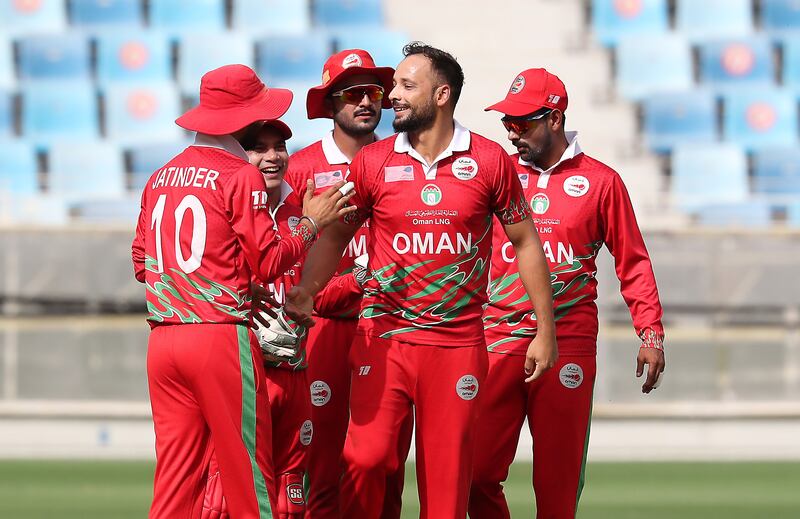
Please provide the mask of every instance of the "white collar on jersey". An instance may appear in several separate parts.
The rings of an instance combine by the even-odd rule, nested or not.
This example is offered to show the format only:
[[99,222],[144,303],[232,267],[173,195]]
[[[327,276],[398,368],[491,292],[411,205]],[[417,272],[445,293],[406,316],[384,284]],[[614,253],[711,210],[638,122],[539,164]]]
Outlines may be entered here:
[[417,160],[422,164],[426,179],[430,180],[436,178],[436,166],[439,161],[451,156],[455,152],[462,152],[468,150],[471,142],[471,136],[470,131],[459,123],[458,121],[454,120],[454,132],[451,141],[445,150],[434,160],[432,164],[428,165],[426,161],[411,145],[406,132],[402,132],[397,135],[394,145],[394,151],[397,153],[406,153],[413,158]]
[[340,149],[337,145],[333,137],[333,130],[332,130],[324,135],[321,141],[323,153],[327,162],[332,165],[335,164],[350,164],[351,161],[347,157]]
[[564,133],[569,144],[558,161],[552,166],[546,170],[542,170],[533,164],[526,161],[524,161],[520,156],[518,162],[523,165],[530,167],[540,173],[537,182],[537,188],[546,188],[548,184],[550,175],[562,162],[573,158],[583,152],[582,151],[577,140],[578,131],[568,131]]
[[197,133],[193,145],[198,146],[215,148],[224,150],[246,161],[249,161],[247,154],[239,142],[235,138],[230,135],[221,135],[219,136]]

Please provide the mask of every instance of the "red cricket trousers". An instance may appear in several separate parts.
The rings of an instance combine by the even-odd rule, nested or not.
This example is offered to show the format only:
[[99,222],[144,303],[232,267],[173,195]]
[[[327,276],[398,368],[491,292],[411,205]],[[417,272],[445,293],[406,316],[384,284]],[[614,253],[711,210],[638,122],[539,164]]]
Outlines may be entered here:
[[[150,518],[176,519],[200,517],[206,487],[210,454],[216,450],[221,480],[232,516],[238,519],[264,518],[271,517],[271,463],[271,431],[268,398],[264,382],[263,361],[257,341],[246,325],[222,324],[182,324],[155,327],[150,334],[147,359],[148,382],[156,437],[156,466]],[[214,449],[210,448],[210,439],[213,435]]]
[[507,479],[509,468],[514,459],[523,422],[527,418],[533,441],[533,481],[538,519],[574,519],[584,479],[584,472],[590,425],[593,389],[596,372],[596,360],[594,356],[574,356],[561,352],[557,364],[536,381],[528,384],[524,382],[524,356],[506,355],[489,352],[489,370],[483,390],[477,427],[477,444],[481,446],[476,453],[469,503],[469,517],[477,519],[509,519],[510,515],[501,483]]
[[405,432],[413,411],[416,422],[417,475],[422,519],[462,519],[466,517],[475,441],[474,427],[487,366],[487,355],[483,338],[476,346],[459,348],[417,345],[371,337],[357,336],[350,355],[352,373],[350,422],[344,449],[345,473],[342,480],[342,518],[377,519],[382,515],[388,475],[397,473],[405,461],[402,445],[405,440]]

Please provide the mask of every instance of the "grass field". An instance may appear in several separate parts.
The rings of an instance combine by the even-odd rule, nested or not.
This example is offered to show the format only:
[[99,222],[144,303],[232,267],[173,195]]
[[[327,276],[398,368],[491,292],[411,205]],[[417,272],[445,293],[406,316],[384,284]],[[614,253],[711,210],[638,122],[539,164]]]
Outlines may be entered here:
[[[587,481],[578,516],[583,519],[714,519],[797,519],[800,514],[800,463],[593,463],[587,467]],[[0,517],[12,519],[120,519],[145,517],[151,493],[152,463],[146,462],[63,461],[0,461]],[[512,469],[506,491],[514,518],[533,518],[532,496],[529,487],[530,464],[518,463]],[[409,466],[403,519],[417,517],[418,511],[413,466]]]

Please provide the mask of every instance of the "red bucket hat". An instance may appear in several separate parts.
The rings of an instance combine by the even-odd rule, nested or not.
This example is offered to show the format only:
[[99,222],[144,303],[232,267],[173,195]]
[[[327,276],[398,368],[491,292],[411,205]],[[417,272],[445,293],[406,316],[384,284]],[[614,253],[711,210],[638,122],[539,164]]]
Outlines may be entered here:
[[513,117],[521,117],[532,113],[542,108],[557,109],[563,113],[567,109],[568,101],[566,89],[563,82],[555,75],[542,68],[528,69],[516,76],[504,100],[487,107],[485,111],[494,110]]
[[176,124],[188,130],[211,135],[224,135],[233,133],[257,121],[277,119],[286,113],[294,96],[290,90],[266,87],[253,70],[245,65],[236,64],[221,67],[207,72],[201,79],[199,105],[176,119]]
[[391,103],[387,97],[393,87],[392,83],[394,72],[393,67],[377,67],[372,57],[367,51],[360,49],[345,49],[331,56],[326,62],[323,68],[322,79],[322,84],[309,90],[306,103],[308,119],[323,118],[331,118],[325,109],[324,100],[334,85],[339,81],[351,76],[361,74],[369,74],[374,75],[378,78],[378,82],[384,89],[384,97],[382,101],[382,108],[391,108]]

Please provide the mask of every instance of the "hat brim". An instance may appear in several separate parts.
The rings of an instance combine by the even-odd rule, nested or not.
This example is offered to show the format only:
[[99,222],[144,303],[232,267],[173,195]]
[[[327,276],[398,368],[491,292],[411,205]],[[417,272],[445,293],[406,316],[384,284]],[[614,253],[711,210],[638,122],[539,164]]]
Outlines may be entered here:
[[280,133],[284,140],[289,140],[292,136],[292,132],[288,125],[284,122],[280,120],[269,120],[264,122],[264,127],[271,127],[275,129]]
[[344,79],[356,75],[363,74],[376,76],[380,85],[384,88],[384,96],[382,102],[382,108],[389,108],[392,106],[388,96],[393,87],[392,83],[395,71],[392,67],[349,67],[341,72],[336,78],[325,85],[322,85],[309,89],[306,102],[308,119],[325,118],[331,118],[332,116],[326,108],[324,101],[329,92]]
[[531,114],[544,107],[546,105],[531,103],[521,103],[507,99],[505,99],[484,109],[484,111],[497,111],[509,116],[515,117],[519,117]]
[[201,104],[191,109],[175,120],[176,124],[188,130],[211,135],[224,135],[231,134],[255,122],[278,119],[288,111],[293,98],[292,92],[286,89],[268,88],[249,104],[225,109],[211,109]]

